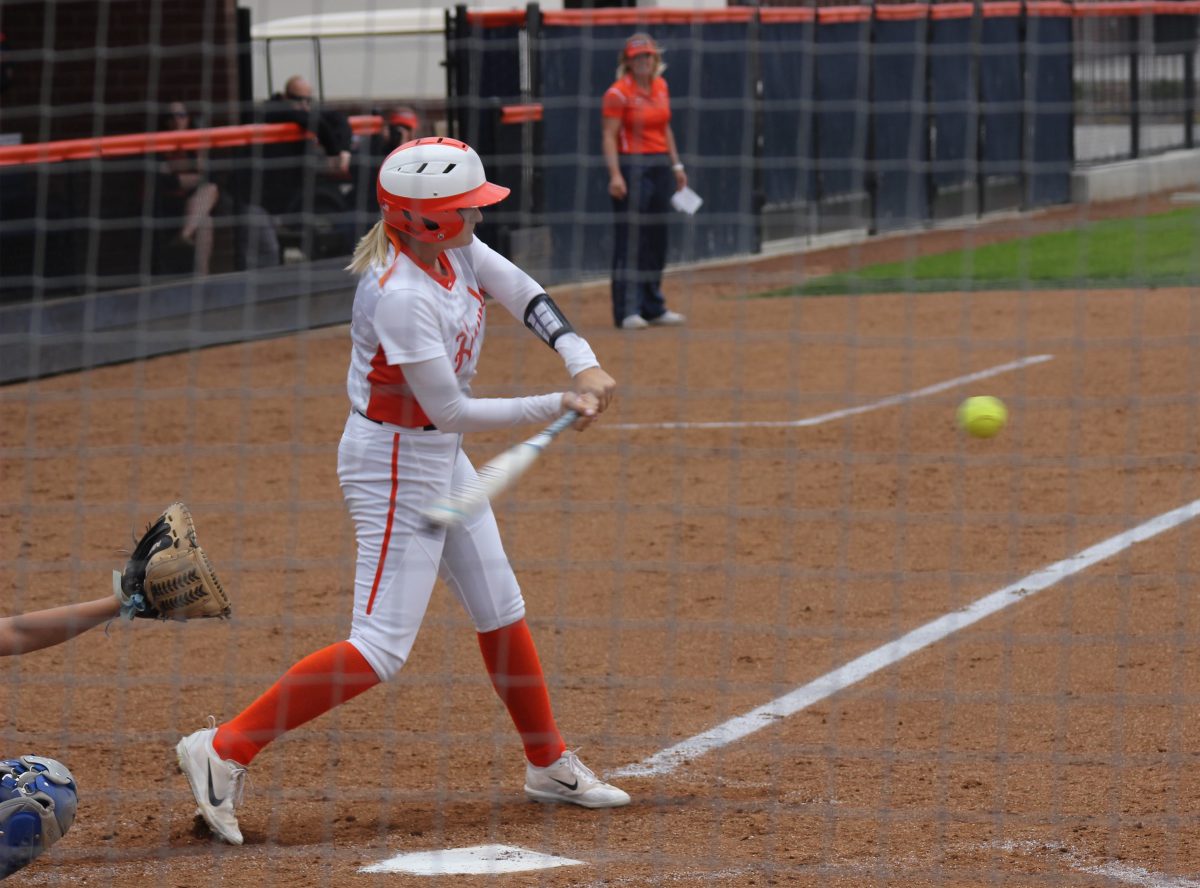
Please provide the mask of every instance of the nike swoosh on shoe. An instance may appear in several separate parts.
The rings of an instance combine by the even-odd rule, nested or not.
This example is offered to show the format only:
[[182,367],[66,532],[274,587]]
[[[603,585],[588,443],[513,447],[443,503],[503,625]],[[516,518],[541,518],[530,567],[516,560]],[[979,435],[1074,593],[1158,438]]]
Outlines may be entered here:
[[578,790],[578,779],[569,784],[556,778],[551,777],[550,779],[559,784],[572,791]]
[[212,804],[214,808],[218,807],[223,803],[223,799],[219,798],[215,795],[212,772],[211,761],[208,764],[208,795],[210,803]]

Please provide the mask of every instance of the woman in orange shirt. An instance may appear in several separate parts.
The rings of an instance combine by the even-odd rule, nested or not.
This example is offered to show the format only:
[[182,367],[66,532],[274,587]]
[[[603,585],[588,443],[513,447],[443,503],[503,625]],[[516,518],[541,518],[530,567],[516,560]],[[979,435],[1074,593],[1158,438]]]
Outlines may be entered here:
[[609,191],[614,207],[615,235],[612,274],[613,318],[620,329],[643,329],[652,325],[682,325],[686,317],[667,308],[660,285],[667,252],[667,221],[672,194],[688,184],[670,124],[669,90],[664,79],[660,48],[648,34],[638,32],[627,39],[619,59],[618,78],[607,90],[602,101],[602,146],[609,177]]

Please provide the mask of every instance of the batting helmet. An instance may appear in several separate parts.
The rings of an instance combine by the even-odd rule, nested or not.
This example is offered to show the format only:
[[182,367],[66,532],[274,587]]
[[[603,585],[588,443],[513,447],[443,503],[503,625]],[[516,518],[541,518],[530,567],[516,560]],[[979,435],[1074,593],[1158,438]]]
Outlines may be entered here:
[[69,829],[75,818],[77,802],[77,787],[71,772],[57,760],[26,754],[19,759],[0,761],[0,879],[26,865],[59,840]]
[[493,205],[509,195],[510,189],[487,182],[482,162],[475,150],[461,141],[442,137],[427,137],[408,142],[393,151],[382,164],[377,181],[377,197],[384,221],[420,241],[434,243],[450,240],[462,231],[465,222],[458,210]]

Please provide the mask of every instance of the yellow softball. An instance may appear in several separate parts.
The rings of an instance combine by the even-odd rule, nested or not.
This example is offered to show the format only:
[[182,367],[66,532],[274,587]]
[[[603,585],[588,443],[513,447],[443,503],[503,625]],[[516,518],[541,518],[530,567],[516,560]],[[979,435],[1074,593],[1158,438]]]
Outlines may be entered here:
[[964,400],[958,408],[957,419],[959,427],[973,436],[980,438],[992,438],[1005,426],[1007,419],[1007,408],[1001,400],[993,396],[972,396]]

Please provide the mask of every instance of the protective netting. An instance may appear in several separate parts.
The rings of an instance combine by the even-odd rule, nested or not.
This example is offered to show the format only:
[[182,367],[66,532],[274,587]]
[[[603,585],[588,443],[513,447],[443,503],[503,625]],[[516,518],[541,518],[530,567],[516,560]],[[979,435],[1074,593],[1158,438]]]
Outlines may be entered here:
[[[64,837],[15,877],[31,884],[272,886],[513,882],[523,885],[1149,885],[1180,888],[1198,883],[1196,557],[1200,278],[1193,144],[1197,7],[1188,2],[1069,5],[1055,2],[813,7],[348,9],[339,4],[46,0],[0,6],[0,574],[12,616],[78,603],[63,643],[5,658],[1,760],[31,754],[61,761],[78,781],[78,813]],[[619,385],[613,404],[590,430],[561,436],[494,509],[564,741],[590,769],[633,796],[630,806],[596,809],[529,802],[522,742],[483,665],[506,657],[439,580],[409,659],[396,677],[325,713],[322,695],[346,696],[359,678],[319,665],[273,698],[281,726],[302,709],[318,716],[268,744],[251,764],[238,815],[244,846],[214,840],[175,761],[179,738],[241,714],[305,657],[349,638],[359,550],[336,471],[346,417],[354,242],[376,221],[375,170],[397,138],[448,135],[471,143],[510,198],[485,212],[478,235],[540,280]],[[631,36],[641,32],[661,51],[679,165],[702,206],[615,220],[601,103]],[[234,606],[231,621],[104,623],[112,576],[146,522],[181,499]],[[565,391],[563,362],[493,299],[475,398]],[[657,224],[665,224],[664,306],[634,303],[635,326],[612,300],[613,249],[622,249],[630,288],[654,285]],[[959,427],[959,404],[981,394],[1002,400],[1008,421],[992,438]],[[476,466],[538,430],[537,424],[464,436]],[[29,621],[0,622],[3,650],[29,648]],[[415,480],[381,477],[385,500]],[[197,791],[233,798],[219,777]]]

